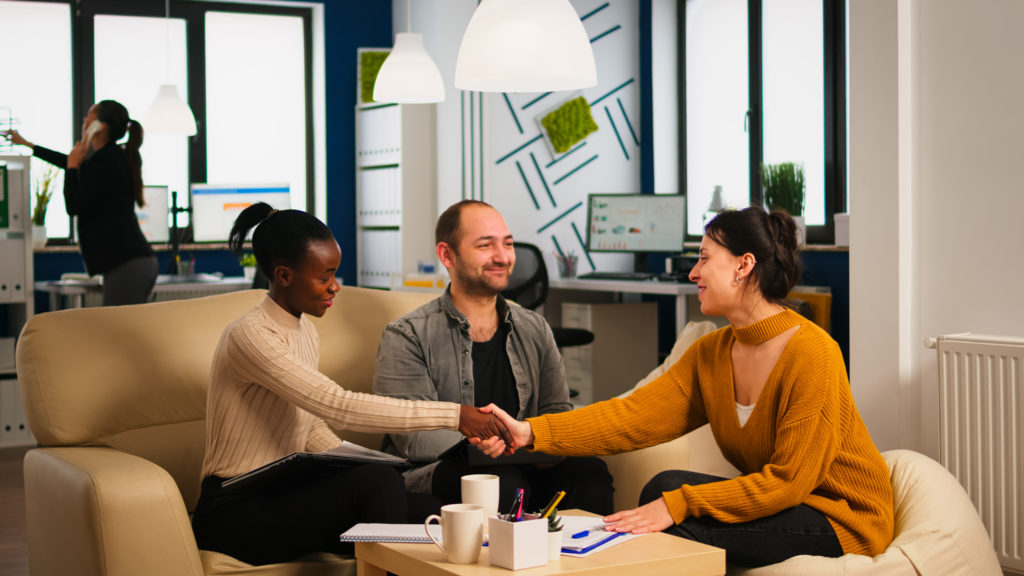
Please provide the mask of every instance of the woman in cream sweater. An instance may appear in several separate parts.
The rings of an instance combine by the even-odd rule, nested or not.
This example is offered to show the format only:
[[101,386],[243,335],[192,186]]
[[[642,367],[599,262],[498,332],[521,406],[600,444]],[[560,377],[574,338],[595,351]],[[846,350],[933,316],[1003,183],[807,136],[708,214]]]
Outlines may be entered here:
[[[698,340],[668,372],[624,399],[613,399],[567,413],[547,415],[518,422],[499,412],[515,439],[514,446],[567,455],[610,454],[652,446],[681,436],[708,422],[725,457],[742,472],[739,477],[727,479],[674,469],[657,475],[645,486],[639,507],[607,516],[608,530],[638,533],[663,531],[726,549],[728,562],[751,567],[776,563],[800,554],[836,557],[848,553],[875,555],[885,550],[894,535],[893,499],[887,467],[855,407],[840,349],[826,332],[782,304],[801,273],[795,226],[788,214],[751,208],[721,213],[706,225],[698,262],[689,278],[698,285],[702,313],[727,317],[729,325]],[[500,440],[477,443],[485,452],[493,454],[506,449]]]
[[335,276],[342,254],[329,228],[313,216],[297,210],[274,210],[263,202],[246,208],[239,216],[230,234],[230,244],[239,256],[248,231],[255,227],[252,245],[259,269],[271,284],[266,300],[225,328],[214,357],[207,403],[207,430],[200,499],[192,522],[199,548],[221,552],[254,565],[283,562],[314,551],[349,552],[352,546],[339,544],[339,535],[357,522],[407,522],[407,497],[401,475],[392,467],[376,464],[312,473],[307,480],[271,489],[224,489],[221,482],[297,451],[320,452],[342,444],[331,428],[380,433],[436,429],[455,429],[470,437],[487,438],[508,432],[497,419],[472,407],[443,402],[409,401],[351,392],[319,372],[319,338],[309,316],[323,316],[340,288]]

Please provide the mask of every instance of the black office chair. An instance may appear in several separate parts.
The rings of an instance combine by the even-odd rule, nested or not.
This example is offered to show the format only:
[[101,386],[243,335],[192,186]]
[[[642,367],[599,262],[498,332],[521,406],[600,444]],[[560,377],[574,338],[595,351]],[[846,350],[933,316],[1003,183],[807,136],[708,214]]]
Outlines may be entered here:
[[[548,293],[549,279],[541,250],[536,246],[528,243],[514,242],[516,261],[507,289],[502,292],[503,297],[531,310],[536,310],[545,300]],[[587,329],[552,327],[556,345],[560,348],[590,344],[594,339],[594,334]]]

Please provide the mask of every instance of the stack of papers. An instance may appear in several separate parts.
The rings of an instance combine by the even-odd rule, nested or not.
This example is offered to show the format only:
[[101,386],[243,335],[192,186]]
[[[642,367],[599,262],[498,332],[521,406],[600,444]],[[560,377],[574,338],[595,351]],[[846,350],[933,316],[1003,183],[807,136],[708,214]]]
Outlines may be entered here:
[[562,555],[576,557],[584,557],[640,536],[627,533],[605,531],[605,524],[600,517],[572,516],[559,516],[563,524]]

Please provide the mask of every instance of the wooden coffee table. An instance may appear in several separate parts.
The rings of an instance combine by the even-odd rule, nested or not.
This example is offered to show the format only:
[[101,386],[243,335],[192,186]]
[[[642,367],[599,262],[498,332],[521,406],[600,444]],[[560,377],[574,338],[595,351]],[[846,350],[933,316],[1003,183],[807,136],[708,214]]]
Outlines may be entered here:
[[[725,550],[662,533],[655,533],[636,538],[583,558],[562,556],[544,566],[514,571],[516,576],[529,576],[579,574],[617,576],[630,573],[648,576],[670,575],[701,576],[717,576],[725,574]],[[490,565],[487,547],[483,547],[478,564],[453,564],[446,561],[445,554],[434,544],[355,543],[358,576],[385,576],[386,571],[402,576],[461,576],[510,575],[511,570]],[[594,515],[576,510],[561,512],[567,515]]]

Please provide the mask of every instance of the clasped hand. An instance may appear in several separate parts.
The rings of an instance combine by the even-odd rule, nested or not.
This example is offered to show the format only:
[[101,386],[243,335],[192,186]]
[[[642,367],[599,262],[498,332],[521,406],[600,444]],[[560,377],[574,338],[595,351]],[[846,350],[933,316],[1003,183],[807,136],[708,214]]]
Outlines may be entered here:
[[[610,515],[602,519],[607,523],[605,529],[609,531],[641,534],[665,530],[675,523],[668,509],[667,503],[663,497],[642,506]],[[516,448],[532,446],[535,439],[531,425],[527,422],[517,421],[495,405],[491,404],[478,410],[485,413],[489,412],[498,418],[510,434],[512,441],[494,436],[489,438],[470,438],[470,442],[482,452],[493,458],[505,453],[513,453]]]

